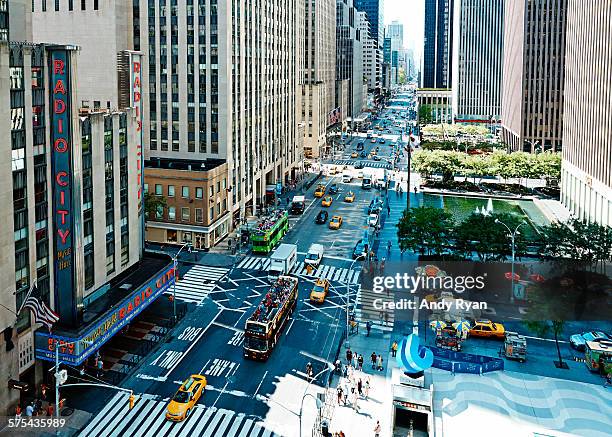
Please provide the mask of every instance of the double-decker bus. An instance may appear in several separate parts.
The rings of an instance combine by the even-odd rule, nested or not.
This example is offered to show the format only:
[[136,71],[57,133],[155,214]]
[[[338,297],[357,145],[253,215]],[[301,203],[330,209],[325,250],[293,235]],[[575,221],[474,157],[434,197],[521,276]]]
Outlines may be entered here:
[[244,357],[263,361],[267,360],[276,344],[291,314],[296,307],[298,292],[298,279],[291,276],[280,276],[277,280],[273,283],[260,303],[245,324],[244,344],[243,348]]
[[252,252],[265,254],[269,253],[288,230],[288,212],[283,210],[281,211],[276,211],[271,215],[262,219],[257,225],[251,234]]

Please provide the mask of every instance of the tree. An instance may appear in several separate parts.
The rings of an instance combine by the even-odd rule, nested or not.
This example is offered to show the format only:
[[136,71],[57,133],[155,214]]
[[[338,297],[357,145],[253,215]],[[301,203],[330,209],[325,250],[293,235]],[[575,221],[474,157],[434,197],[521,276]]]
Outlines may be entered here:
[[565,326],[565,320],[529,320],[524,322],[525,326],[532,331],[538,336],[543,337],[547,335],[551,332],[553,333],[558,355],[558,361],[555,361],[555,366],[559,368],[568,369],[567,364],[563,360],[561,354],[558,337],[562,333]]
[[424,124],[429,124],[433,122],[432,110],[432,106],[430,105],[420,105],[419,108],[418,115],[419,123],[423,125]]
[[[520,222],[516,216],[503,213],[493,213],[486,215],[474,212],[465,220],[455,227],[454,232],[454,249],[457,255],[465,257],[471,257],[473,253],[476,253],[480,261],[484,262],[496,260],[498,261],[506,259],[511,253],[511,240],[505,227],[502,224],[494,222],[498,219],[514,230]],[[519,234],[515,241],[515,252],[517,256],[525,253],[526,247],[525,241]]]
[[153,215],[159,210],[165,208],[167,204],[166,198],[162,195],[156,195],[146,192],[144,196],[145,213],[147,217],[151,217]]
[[450,214],[443,209],[432,207],[418,207],[408,210],[404,210],[403,216],[397,224],[399,245],[402,252],[408,250],[424,255],[441,255],[450,244],[450,238],[454,224]]

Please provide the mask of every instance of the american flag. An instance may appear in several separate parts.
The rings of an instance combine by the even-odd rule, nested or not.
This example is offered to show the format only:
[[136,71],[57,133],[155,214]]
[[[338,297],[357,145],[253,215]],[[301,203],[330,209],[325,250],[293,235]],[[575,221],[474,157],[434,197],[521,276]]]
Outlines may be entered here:
[[34,321],[45,325],[50,332],[52,325],[59,320],[59,316],[53,311],[42,301],[40,301],[32,295],[37,289],[37,284],[34,282],[23,305],[23,308],[28,308],[34,316]]

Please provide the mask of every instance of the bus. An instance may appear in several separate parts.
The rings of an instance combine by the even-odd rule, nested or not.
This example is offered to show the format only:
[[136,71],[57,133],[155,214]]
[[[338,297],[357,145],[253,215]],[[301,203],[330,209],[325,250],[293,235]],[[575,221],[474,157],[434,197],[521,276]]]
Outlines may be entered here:
[[269,253],[288,230],[288,215],[287,211],[284,210],[280,211],[276,211],[269,216],[262,219],[251,233],[252,252],[257,253],[265,254]]
[[245,324],[243,354],[245,358],[263,361],[268,359],[280,336],[290,316],[296,307],[298,292],[298,279],[294,277],[281,275],[270,287],[260,303]]

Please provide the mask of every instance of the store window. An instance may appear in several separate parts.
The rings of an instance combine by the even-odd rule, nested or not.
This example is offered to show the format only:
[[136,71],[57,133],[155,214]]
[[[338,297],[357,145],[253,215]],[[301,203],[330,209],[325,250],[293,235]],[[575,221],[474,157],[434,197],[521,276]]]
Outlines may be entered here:
[[175,187],[172,185],[168,185],[168,196],[170,197],[174,197],[175,195]]

